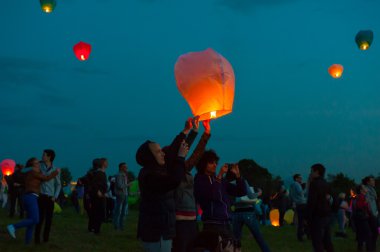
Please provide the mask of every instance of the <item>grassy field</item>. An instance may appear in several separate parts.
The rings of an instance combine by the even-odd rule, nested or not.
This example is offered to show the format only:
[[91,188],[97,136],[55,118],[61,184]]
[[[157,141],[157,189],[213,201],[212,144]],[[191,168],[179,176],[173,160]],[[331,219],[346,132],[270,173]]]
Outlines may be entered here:
[[[46,244],[24,246],[24,230],[18,230],[16,234],[18,239],[11,239],[6,230],[6,225],[18,221],[17,217],[13,219],[8,218],[4,209],[0,209],[0,251],[40,251],[79,251],[83,252],[88,251],[118,251],[137,252],[142,251],[141,247],[136,237],[136,227],[138,211],[132,210],[127,218],[125,231],[115,231],[110,223],[106,223],[102,225],[101,234],[97,235],[87,232],[87,217],[76,214],[72,208],[64,208],[63,212],[54,216],[53,225],[50,242]],[[261,229],[268,244],[273,252],[305,252],[312,251],[310,241],[298,242],[295,235],[295,227],[289,225],[281,228],[277,228],[266,226]],[[345,252],[356,251],[356,245],[353,233],[349,230],[347,239],[333,237],[335,251],[340,252]],[[250,236],[249,231],[245,228],[242,251],[247,252],[256,251],[260,251],[256,244],[254,239]]]

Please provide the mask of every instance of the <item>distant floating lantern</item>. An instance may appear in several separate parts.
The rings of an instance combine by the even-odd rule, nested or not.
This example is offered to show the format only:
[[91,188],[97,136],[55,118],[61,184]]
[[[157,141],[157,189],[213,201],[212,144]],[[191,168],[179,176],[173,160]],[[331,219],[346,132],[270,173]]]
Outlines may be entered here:
[[194,116],[199,116],[201,120],[215,119],[232,112],[234,98],[235,82],[235,78],[233,69],[230,63],[220,54],[209,48],[204,51],[187,53],[179,57],[175,65],[175,76],[178,88],[181,94],[185,99],[190,107]]
[[279,210],[277,209],[272,209],[269,214],[271,225],[276,227],[280,226],[279,215]]
[[342,65],[338,64],[333,64],[333,65],[329,67],[328,71],[330,75],[334,78],[340,78],[342,76],[343,72],[344,69]]
[[359,31],[356,36],[355,39],[357,45],[360,50],[367,50],[371,46],[373,39],[374,35],[372,31],[370,30],[361,30],[363,31]]
[[54,9],[56,5],[56,0],[40,0],[40,3],[42,11],[46,13],[51,13]]
[[0,164],[1,170],[3,175],[5,176],[9,176],[13,174],[14,172],[15,166],[16,164],[14,160],[10,159],[4,159]]
[[79,60],[84,61],[88,59],[91,52],[91,45],[87,43],[80,41],[82,42],[77,43],[73,48],[75,56],[76,56]]

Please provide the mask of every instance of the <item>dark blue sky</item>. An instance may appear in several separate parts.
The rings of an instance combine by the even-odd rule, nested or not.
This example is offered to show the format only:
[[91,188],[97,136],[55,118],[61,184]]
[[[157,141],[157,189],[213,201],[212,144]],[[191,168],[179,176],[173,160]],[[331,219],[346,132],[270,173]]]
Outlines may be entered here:
[[[75,178],[84,174],[94,157],[106,157],[110,160],[109,174],[115,173],[118,162],[125,161],[136,174],[139,168],[134,158],[137,147],[146,139],[152,139],[165,146],[182,129],[184,120],[191,115],[190,109],[177,90],[174,78],[174,64],[181,54],[211,47],[227,58],[234,68],[236,77],[234,113],[212,122],[212,137],[208,145],[219,153],[222,162],[233,162],[243,158],[252,158],[275,174],[287,178],[296,171],[306,175],[314,162],[324,163],[330,173],[342,172],[357,178],[371,173],[378,174],[380,163],[380,47],[376,36],[380,33],[380,2],[375,0],[172,0],[57,0],[56,10],[51,14],[42,13],[38,0],[18,1],[2,1],[0,5],[0,94],[0,159],[11,158],[24,164],[30,156],[40,157],[43,148],[54,148],[57,153],[56,165],[70,168]],[[373,29],[375,37],[372,47],[367,51],[359,51],[354,41],[356,33],[363,29]],[[93,51],[88,61],[80,62],[73,55],[72,46],[80,41],[91,43]],[[332,79],[327,72],[328,67],[335,63],[343,64],[345,70],[341,79]]]

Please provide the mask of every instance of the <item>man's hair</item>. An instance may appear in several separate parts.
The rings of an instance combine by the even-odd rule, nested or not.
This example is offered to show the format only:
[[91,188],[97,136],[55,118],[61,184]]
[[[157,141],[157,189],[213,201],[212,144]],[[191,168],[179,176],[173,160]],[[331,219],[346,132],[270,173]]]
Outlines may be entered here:
[[98,168],[103,168],[104,164],[107,160],[107,158],[100,158],[99,163],[100,167]]
[[301,177],[301,175],[299,174],[294,174],[293,176],[293,180],[296,181],[296,179]]
[[312,165],[311,169],[314,171],[317,171],[320,177],[324,177],[325,173],[325,169],[326,170],[324,166],[322,164],[318,163],[313,165]]
[[37,161],[38,161],[38,159],[34,157],[33,157],[29,159],[28,159],[26,163],[25,167],[32,167],[34,162]]
[[100,168],[100,158],[95,158],[94,160],[93,158],[92,165],[92,169],[95,170],[99,168]]
[[214,162],[214,161],[218,162],[219,161],[219,157],[214,150],[207,150],[209,151],[205,151],[202,156],[198,162],[196,166],[197,172],[201,174],[204,174],[208,163]]
[[51,162],[53,163],[54,160],[56,155],[55,156],[55,151],[52,149],[46,149],[45,148],[44,153],[46,153],[48,157],[49,157]]
[[121,162],[119,165],[119,171],[123,165],[127,165],[126,164],[125,162]]
[[374,176],[370,175],[371,176],[366,176],[366,177],[362,179],[362,184],[364,185],[368,185],[368,184],[371,179],[375,179]]

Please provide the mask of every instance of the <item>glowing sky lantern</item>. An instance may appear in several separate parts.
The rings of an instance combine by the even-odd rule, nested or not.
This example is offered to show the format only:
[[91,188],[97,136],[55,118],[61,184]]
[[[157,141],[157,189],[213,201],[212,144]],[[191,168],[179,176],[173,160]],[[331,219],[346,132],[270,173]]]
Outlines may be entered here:
[[271,210],[269,214],[270,218],[271,225],[277,227],[281,226],[280,225],[279,218],[279,211],[278,209],[274,209],[272,210]]
[[357,45],[360,50],[367,50],[371,46],[373,39],[374,36],[372,31],[370,30],[361,30],[363,31],[359,31],[356,36],[355,39]]
[[84,61],[88,59],[91,52],[91,45],[87,43],[81,41],[75,45],[74,44],[73,50],[75,55],[79,60]]
[[5,176],[9,176],[13,174],[14,172],[15,166],[16,164],[14,160],[10,159],[4,159],[0,164],[1,170],[3,175]]
[[40,3],[42,11],[46,13],[51,13],[54,9],[56,5],[56,0],[40,0]]
[[200,120],[204,120],[218,118],[232,112],[234,98],[235,82],[235,78],[233,69],[230,63],[220,54],[209,48],[204,51],[187,53],[179,57],[175,65],[175,76],[178,89],[187,102],[191,109],[194,116],[200,116]]
[[334,78],[340,78],[342,76],[343,72],[344,69],[342,65],[338,64],[334,64],[330,66],[328,70],[329,74]]

